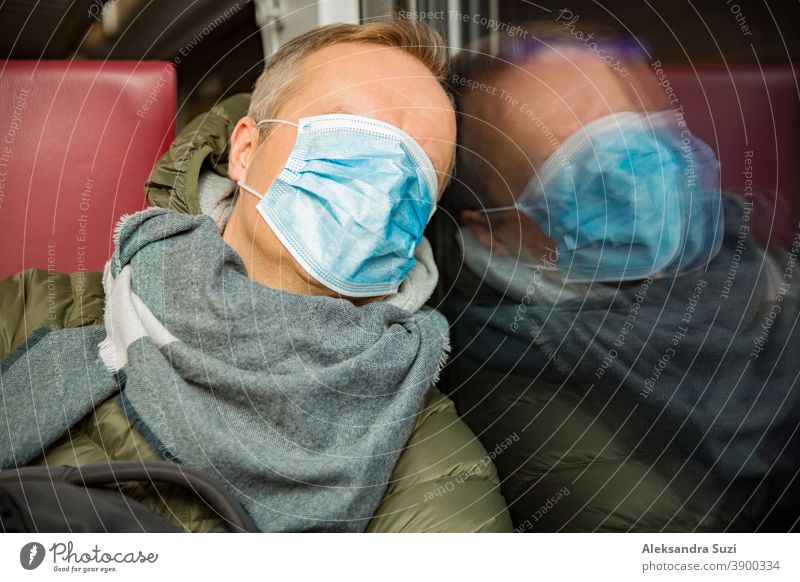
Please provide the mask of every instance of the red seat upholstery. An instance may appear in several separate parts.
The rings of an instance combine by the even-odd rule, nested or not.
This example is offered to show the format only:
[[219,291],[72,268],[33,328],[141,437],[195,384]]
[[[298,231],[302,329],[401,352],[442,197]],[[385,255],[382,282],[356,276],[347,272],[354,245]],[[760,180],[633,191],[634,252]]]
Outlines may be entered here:
[[143,185],[158,157],[168,148],[175,134],[176,74],[171,64],[159,62],[47,61],[0,61],[0,230],[3,247],[0,256],[0,279],[31,267],[67,272],[102,269],[111,254],[113,229],[119,216],[145,208]]
[[[797,169],[800,150],[800,100],[797,81],[790,66],[756,67],[711,67],[665,67],[664,72],[678,100],[674,107],[683,106],[689,128],[716,150],[721,163],[722,185],[726,191],[744,193],[746,185],[746,165],[751,163],[758,232],[761,238],[785,244],[797,234],[800,215],[800,174]],[[748,161],[745,152],[753,152]]]

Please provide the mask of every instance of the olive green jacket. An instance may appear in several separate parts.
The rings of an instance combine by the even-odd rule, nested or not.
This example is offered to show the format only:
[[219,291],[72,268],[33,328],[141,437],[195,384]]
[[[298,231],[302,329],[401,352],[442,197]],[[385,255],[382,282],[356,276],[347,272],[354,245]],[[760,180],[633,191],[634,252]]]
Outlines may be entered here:
[[[496,532],[511,531],[511,522],[499,486],[496,471],[486,450],[456,414],[453,402],[431,387],[407,445],[396,466],[384,499],[367,529],[374,532]],[[40,270],[29,270],[0,282],[0,358],[22,343],[32,330],[46,326],[56,329],[76,327],[103,322],[104,297],[100,273],[77,273],[68,275]],[[153,171],[145,187],[146,195],[152,205],[194,214],[201,212],[197,191],[200,173],[209,170],[221,176],[227,176],[228,141],[235,122],[246,113],[250,95],[235,95],[185,126]],[[160,460],[159,456],[127,419],[114,397],[102,404],[48,449],[34,464],[79,466],[90,462],[133,459]],[[175,486],[161,485],[123,484],[121,489],[147,507],[188,531],[209,531],[218,521],[206,506]]]

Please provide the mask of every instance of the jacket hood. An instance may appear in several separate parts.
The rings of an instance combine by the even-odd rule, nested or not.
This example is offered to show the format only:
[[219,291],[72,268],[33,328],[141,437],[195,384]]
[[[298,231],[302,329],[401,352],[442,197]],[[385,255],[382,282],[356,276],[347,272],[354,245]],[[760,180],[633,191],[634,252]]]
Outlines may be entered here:
[[151,205],[193,215],[203,214],[200,201],[199,184],[200,176],[208,176],[217,188],[230,181],[228,175],[228,159],[231,133],[238,120],[246,115],[250,100],[250,94],[237,94],[221,102],[206,113],[195,118],[179,133],[166,153],[160,158],[145,184],[145,193]]

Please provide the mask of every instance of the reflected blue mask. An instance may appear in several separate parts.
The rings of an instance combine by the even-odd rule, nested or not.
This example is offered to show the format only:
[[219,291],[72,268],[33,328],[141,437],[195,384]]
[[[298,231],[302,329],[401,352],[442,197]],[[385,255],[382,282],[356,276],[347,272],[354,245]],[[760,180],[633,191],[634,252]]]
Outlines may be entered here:
[[674,122],[674,112],[665,111],[650,114],[629,112],[613,114],[591,122],[569,137],[547,160],[528,184],[514,206],[487,210],[487,212],[516,208],[536,222],[557,245],[559,268],[566,282],[621,281],[676,275],[703,267],[715,257],[721,245],[723,228],[719,182],[719,163],[710,147]]
[[436,206],[437,178],[431,161],[416,141],[397,127],[371,118],[341,114],[301,118],[297,124],[281,120],[266,120],[258,123],[283,123],[297,127],[297,138],[284,168],[263,196],[240,181],[240,187],[261,199],[256,208],[284,246],[305,270],[324,286],[346,296],[365,297],[395,293],[414,265],[414,251]]

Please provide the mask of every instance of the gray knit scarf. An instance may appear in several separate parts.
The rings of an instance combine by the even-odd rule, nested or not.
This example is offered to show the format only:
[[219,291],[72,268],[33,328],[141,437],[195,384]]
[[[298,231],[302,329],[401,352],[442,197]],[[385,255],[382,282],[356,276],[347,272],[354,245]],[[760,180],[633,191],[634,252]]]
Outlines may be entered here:
[[375,302],[359,308],[346,300],[298,295],[272,289],[249,279],[238,255],[222,240],[212,219],[152,208],[122,220],[117,228],[115,252],[105,271],[106,301],[105,325],[48,333],[28,342],[4,361],[0,381],[0,463],[9,468],[30,461],[99,403],[122,388],[121,403],[133,422],[163,456],[211,475],[238,497],[262,531],[362,531],[377,508],[428,388],[435,382],[448,349],[447,325],[442,316],[430,309],[413,313],[389,302]]

